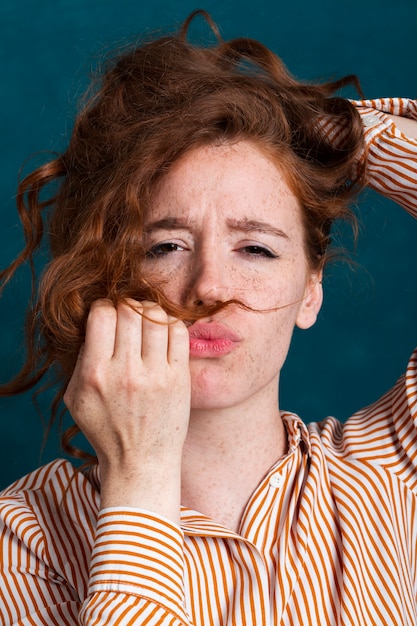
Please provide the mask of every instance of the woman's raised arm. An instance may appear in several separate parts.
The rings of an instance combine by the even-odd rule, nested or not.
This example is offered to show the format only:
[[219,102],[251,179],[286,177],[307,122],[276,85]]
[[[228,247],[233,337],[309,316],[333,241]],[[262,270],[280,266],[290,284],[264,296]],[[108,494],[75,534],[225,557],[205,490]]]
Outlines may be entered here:
[[409,212],[417,218],[417,101],[405,98],[382,98],[384,99],[364,100],[354,102],[362,118],[364,126],[366,146],[365,156],[366,160],[366,171],[368,186],[404,207]]
[[417,119],[412,119],[403,117],[396,115],[391,115],[392,119],[399,130],[407,137],[417,139]]

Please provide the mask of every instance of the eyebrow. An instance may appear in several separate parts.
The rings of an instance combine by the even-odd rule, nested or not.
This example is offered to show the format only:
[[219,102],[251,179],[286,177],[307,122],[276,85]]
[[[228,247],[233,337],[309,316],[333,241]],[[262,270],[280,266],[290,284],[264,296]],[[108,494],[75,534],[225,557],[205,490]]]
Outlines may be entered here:
[[156,230],[174,230],[193,229],[193,222],[184,218],[182,218],[167,216],[167,217],[147,223],[145,223],[144,232],[147,233],[152,232]]
[[243,218],[245,219],[238,219],[240,220],[232,219],[227,220],[227,224],[231,229],[247,233],[256,232],[273,235],[278,237],[282,237],[288,239],[288,235],[281,229],[272,225],[267,222]]
[[[228,219],[226,222],[228,227],[232,230],[247,233],[258,232],[288,239],[288,235],[281,229],[266,222],[245,218],[240,219]],[[152,232],[158,230],[191,230],[195,225],[194,221],[182,218],[168,216],[166,217],[149,223],[145,225],[145,233]]]

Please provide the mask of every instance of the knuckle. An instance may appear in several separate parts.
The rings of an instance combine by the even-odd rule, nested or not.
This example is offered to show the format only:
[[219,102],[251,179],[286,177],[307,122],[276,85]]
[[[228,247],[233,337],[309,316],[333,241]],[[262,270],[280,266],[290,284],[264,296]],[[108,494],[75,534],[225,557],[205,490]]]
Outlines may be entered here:
[[63,401],[65,406],[70,410],[73,403],[73,394],[69,387],[68,386],[63,395]]
[[80,391],[86,391],[91,389],[96,391],[100,391],[106,388],[106,377],[101,366],[91,366],[82,371],[80,375],[79,382],[79,387]]
[[141,303],[132,299],[127,299],[117,304],[117,312],[125,315],[129,315],[133,316],[139,313],[142,313],[143,307]]
[[166,312],[158,305],[154,303],[150,303],[150,305],[143,306],[143,312],[142,314],[145,319],[160,325],[168,325],[168,316]]
[[103,300],[97,300],[92,303],[88,316],[88,322],[90,323],[95,321],[104,322],[114,322],[116,315],[116,310],[113,304],[108,300],[101,299]]
[[137,377],[124,376],[120,378],[120,381],[118,381],[118,387],[121,393],[121,394],[130,396],[136,394],[141,391],[144,387],[143,382]]

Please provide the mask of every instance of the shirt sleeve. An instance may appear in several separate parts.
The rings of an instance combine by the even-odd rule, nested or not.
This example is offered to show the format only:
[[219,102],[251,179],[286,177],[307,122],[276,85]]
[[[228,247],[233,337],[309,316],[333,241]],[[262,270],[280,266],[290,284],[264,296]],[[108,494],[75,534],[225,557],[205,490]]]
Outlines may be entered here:
[[[184,607],[184,591],[183,534],[180,528],[165,518],[142,510],[107,509],[100,512],[97,519],[92,515],[89,521],[81,512],[83,505],[75,488],[75,480],[69,483],[62,480],[65,461],[41,487],[6,490],[0,498],[0,624],[11,626],[102,626],[106,625],[169,626],[192,626]],[[74,504],[72,516],[67,514],[65,501],[59,491],[65,494],[71,493],[70,501]],[[78,475],[80,494],[87,490],[87,482]]]
[[[417,348],[411,356],[405,374],[401,376],[396,385],[376,403],[358,412],[350,422],[352,429],[345,438],[346,448],[354,450],[356,456],[361,456],[372,463],[377,460],[389,471],[393,473],[413,491],[417,491],[416,463],[417,455]],[[404,207],[410,214],[417,218],[417,140],[401,133],[391,115],[406,117],[417,120],[417,101],[403,98],[383,98],[383,99],[355,101],[364,126],[365,146],[364,157],[368,186]],[[369,436],[369,424],[386,424],[377,437],[373,435]],[[359,424],[364,425],[363,436],[358,438]]]
[[[88,596],[83,605],[80,615],[80,623],[85,625],[124,624],[187,626],[191,625],[184,608],[184,598],[183,579],[184,573],[183,550],[183,534],[179,527],[162,517],[146,511],[113,508],[102,510],[99,515],[96,536],[91,562]],[[124,618],[119,622],[121,614]]]
[[0,623],[6,625],[61,625],[72,626],[78,624],[79,602],[75,591],[52,566],[50,557],[53,547],[47,545],[44,533],[33,510],[24,500],[24,495],[6,495],[0,498],[0,540],[1,550],[0,573]]
[[393,120],[392,115],[417,119],[417,101],[405,98],[382,98],[380,99],[352,101],[362,118],[366,148],[362,158],[365,159],[366,176],[368,186],[399,204],[415,217],[417,217],[417,139],[405,136],[398,128]]

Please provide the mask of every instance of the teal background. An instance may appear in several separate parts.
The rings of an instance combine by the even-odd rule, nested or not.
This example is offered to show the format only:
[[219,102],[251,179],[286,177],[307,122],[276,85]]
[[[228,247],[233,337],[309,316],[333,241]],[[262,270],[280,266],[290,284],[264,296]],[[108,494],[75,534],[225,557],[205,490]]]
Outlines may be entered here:
[[[160,28],[171,30],[196,8],[207,9],[220,26],[223,37],[249,36],[260,40],[280,55],[294,75],[307,79],[327,79],[354,72],[358,74],[367,97],[394,95],[417,97],[415,72],[417,8],[416,0],[352,0],[345,2],[295,0],[288,2],[261,0],[206,1],[198,5],[195,0],[143,2],[136,0],[3,0],[0,7],[0,74],[1,78],[0,123],[1,160],[0,175],[0,266],[6,266],[19,251],[22,241],[13,199],[19,167],[30,154],[40,150],[54,150],[64,146],[72,125],[77,98],[86,83],[86,78],[100,51],[118,41]],[[311,331],[296,332],[282,381],[280,407],[299,412],[306,422],[332,414],[343,420],[353,411],[375,400],[392,384],[404,369],[416,339],[417,294],[415,269],[417,224],[394,204],[370,192],[359,203],[362,227],[353,268],[340,263],[331,268],[325,282],[325,303],[318,323]],[[0,488],[40,464],[60,455],[57,434],[53,431],[41,456],[42,424],[28,394],[19,397],[0,400]],[[23,358],[22,327],[28,292],[28,275],[22,270],[0,299],[0,381],[4,381],[17,371]],[[207,32],[200,20],[192,30],[196,34]],[[41,410],[48,415],[48,397],[41,401]],[[342,240],[351,247],[349,234]]]

